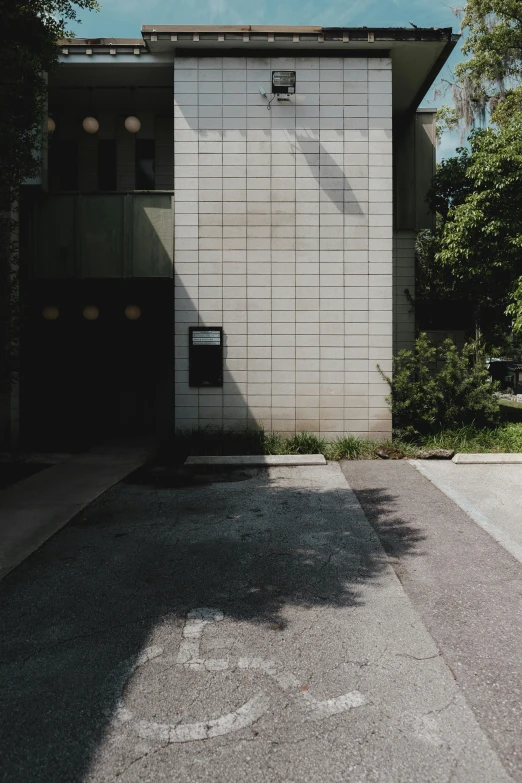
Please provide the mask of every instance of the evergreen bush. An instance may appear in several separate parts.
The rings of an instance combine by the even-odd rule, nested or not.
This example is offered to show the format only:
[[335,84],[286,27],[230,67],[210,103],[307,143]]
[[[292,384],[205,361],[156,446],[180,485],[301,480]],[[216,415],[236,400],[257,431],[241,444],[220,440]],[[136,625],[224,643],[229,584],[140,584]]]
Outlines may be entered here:
[[390,386],[390,394],[387,399],[392,411],[394,432],[400,437],[412,438],[430,434],[442,429],[451,429],[471,425],[478,427],[495,426],[500,420],[499,402],[496,393],[496,386],[492,381],[486,366],[483,350],[475,344],[468,344],[460,351],[449,338],[437,347],[429,341],[425,333],[416,340],[414,350],[401,350],[394,359],[392,379],[379,370]]

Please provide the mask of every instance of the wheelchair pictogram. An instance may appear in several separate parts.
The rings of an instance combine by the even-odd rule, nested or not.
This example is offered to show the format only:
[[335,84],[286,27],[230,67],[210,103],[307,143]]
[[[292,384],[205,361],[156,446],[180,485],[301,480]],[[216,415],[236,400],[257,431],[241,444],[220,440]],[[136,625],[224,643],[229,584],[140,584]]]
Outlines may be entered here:
[[[352,691],[333,698],[321,701],[314,698],[308,691],[303,689],[299,680],[291,673],[287,672],[276,662],[254,657],[241,657],[235,663],[227,659],[204,658],[201,653],[201,641],[205,626],[224,620],[224,613],[217,609],[200,608],[189,612],[184,626],[176,663],[181,669],[204,672],[235,671],[241,672],[256,670],[263,673],[280,687],[284,692],[293,696],[295,705],[310,720],[322,720],[364,705],[367,699],[358,691]],[[120,725],[125,724],[144,739],[158,740],[169,743],[184,743],[226,735],[253,725],[270,709],[270,697],[264,693],[258,693],[232,712],[198,722],[173,725],[144,720],[125,707],[123,692],[127,683],[136,670],[154,659],[160,658],[165,652],[162,647],[149,647],[135,660],[123,662],[112,674],[108,686],[114,690],[118,705],[112,722]]]

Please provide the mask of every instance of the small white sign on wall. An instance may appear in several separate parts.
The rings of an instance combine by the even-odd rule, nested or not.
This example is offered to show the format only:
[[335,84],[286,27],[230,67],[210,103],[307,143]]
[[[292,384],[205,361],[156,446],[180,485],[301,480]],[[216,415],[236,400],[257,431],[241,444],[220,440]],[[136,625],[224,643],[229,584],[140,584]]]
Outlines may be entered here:
[[221,345],[221,333],[218,331],[194,331],[192,334],[192,341],[194,345]]

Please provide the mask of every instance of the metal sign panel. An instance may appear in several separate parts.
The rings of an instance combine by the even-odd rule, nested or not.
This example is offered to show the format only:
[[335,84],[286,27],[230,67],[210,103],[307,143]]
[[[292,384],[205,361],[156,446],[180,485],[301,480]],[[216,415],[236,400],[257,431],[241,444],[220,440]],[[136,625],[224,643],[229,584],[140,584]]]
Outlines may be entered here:
[[192,345],[221,345],[221,330],[199,330],[193,329],[191,337],[192,341]]

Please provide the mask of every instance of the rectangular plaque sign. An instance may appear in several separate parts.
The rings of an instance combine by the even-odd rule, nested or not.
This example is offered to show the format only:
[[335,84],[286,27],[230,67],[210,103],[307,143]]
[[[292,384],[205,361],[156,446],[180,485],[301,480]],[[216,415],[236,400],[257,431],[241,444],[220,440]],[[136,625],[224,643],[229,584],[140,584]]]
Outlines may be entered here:
[[198,330],[194,329],[192,332],[192,345],[221,345],[221,332],[217,330]]

